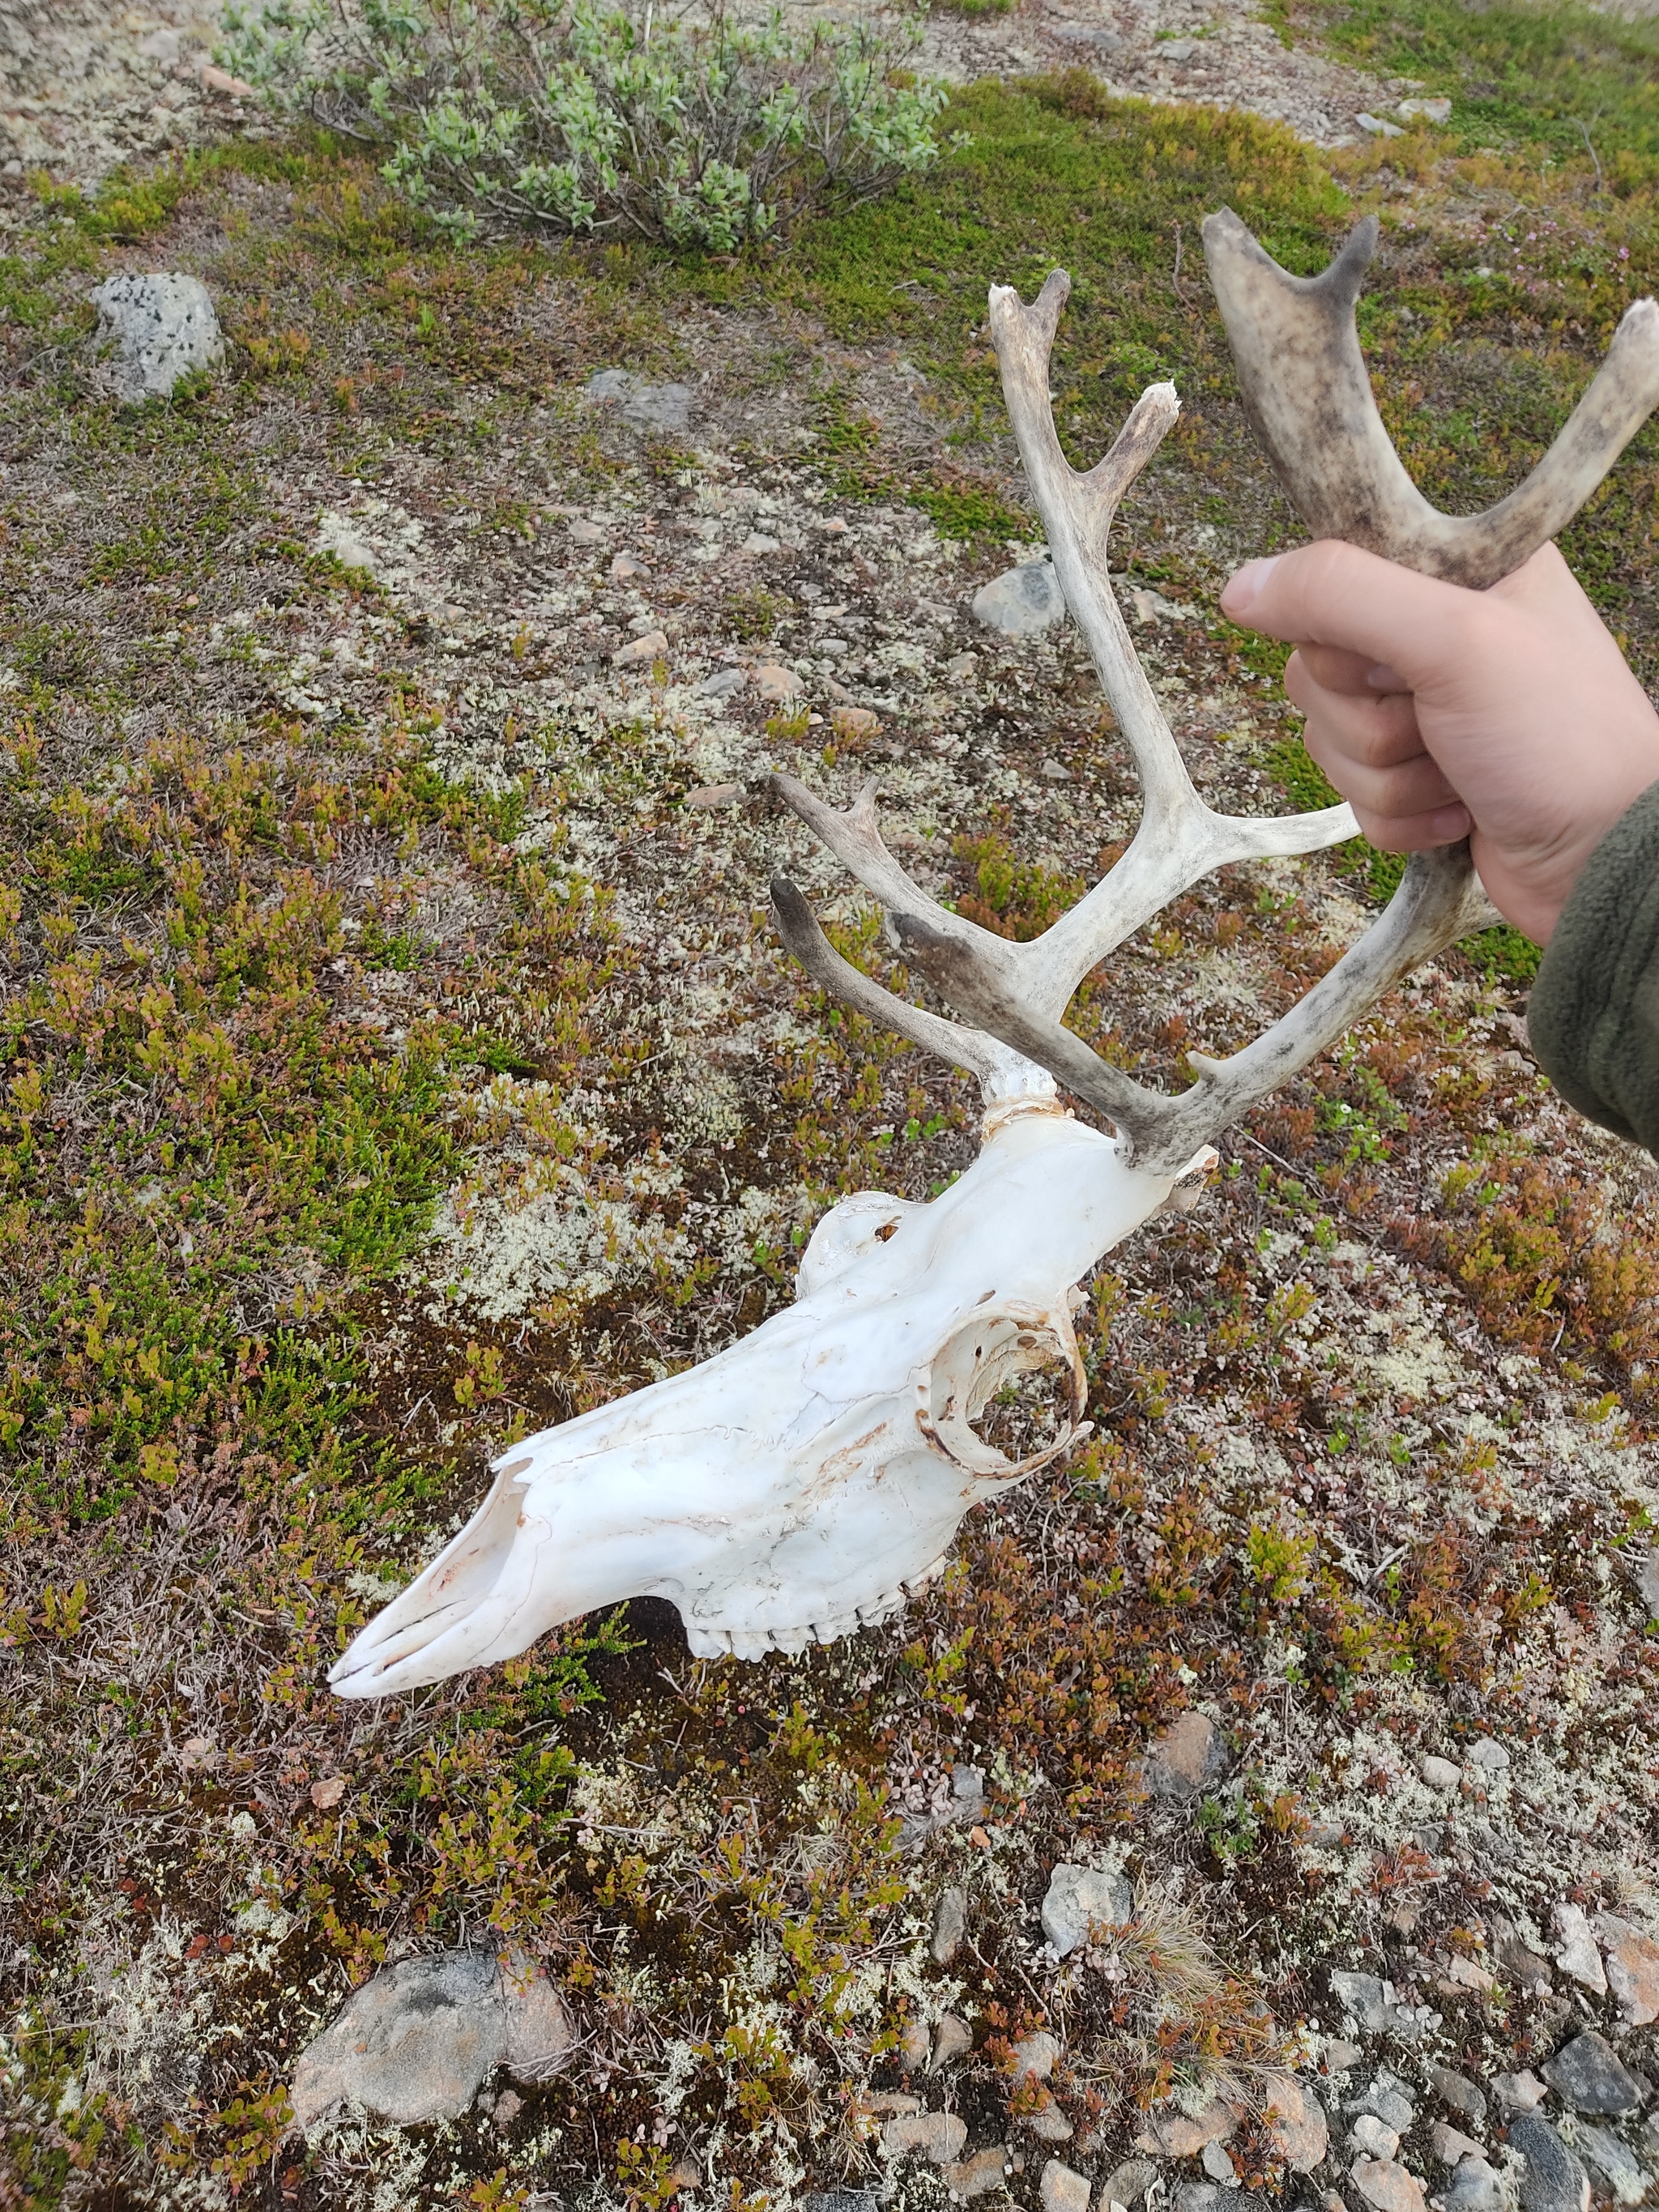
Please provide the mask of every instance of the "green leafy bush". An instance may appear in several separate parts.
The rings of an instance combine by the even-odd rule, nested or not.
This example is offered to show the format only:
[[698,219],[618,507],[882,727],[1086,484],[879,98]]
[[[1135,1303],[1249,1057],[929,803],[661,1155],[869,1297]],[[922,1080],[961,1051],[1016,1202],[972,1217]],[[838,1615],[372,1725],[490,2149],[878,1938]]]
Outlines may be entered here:
[[394,189],[452,232],[468,236],[487,222],[540,225],[561,231],[627,230],[674,246],[727,252],[778,236],[807,212],[869,198],[934,161],[940,149],[932,126],[945,96],[941,88],[914,83],[902,67],[915,36],[886,37],[864,24],[792,33],[775,12],[762,25],[737,24],[718,8],[708,21],[654,21],[651,3],[617,9],[512,0],[231,0],[221,58],[283,108],[389,150],[383,172]]

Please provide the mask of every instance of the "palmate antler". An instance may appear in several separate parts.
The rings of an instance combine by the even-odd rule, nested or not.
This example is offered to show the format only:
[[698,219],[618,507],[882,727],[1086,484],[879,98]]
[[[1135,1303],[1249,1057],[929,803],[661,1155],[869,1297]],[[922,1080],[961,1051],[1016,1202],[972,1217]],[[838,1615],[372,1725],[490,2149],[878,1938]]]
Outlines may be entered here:
[[[789,777],[773,778],[782,797],[887,909],[890,929],[907,957],[975,1028],[945,1021],[885,992],[834,954],[793,883],[774,880],[774,910],[786,945],[824,988],[1000,1088],[1015,1076],[1009,1054],[1045,1070],[1114,1123],[1134,1165],[1154,1176],[1175,1171],[1231,1121],[1311,1060],[1408,970],[1492,915],[1464,846],[1413,856],[1387,911],[1303,1000],[1248,1046],[1223,1060],[1189,1052],[1198,1080],[1178,1097],[1150,1090],[1095,1054],[1058,1019],[1079,983],[1106,955],[1188,885],[1220,866],[1248,858],[1308,853],[1357,834],[1349,808],[1265,820],[1218,816],[1199,797],[1133,648],[1109,581],[1106,539],[1121,497],[1177,416],[1172,386],[1150,386],[1106,458],[1083,475],[1063,455],[1049,407],[1048,359],[1070,279],[1055,270],[1029,308],[1010,288],[992,289],[989,317],[1010,416],[1059,580],[1131,752],[1142,785],[1142,820],[1129,849],[1088,896],[1031,944],[1010,944],[950,913],[911,883],[880,841],[872,785],[848,815],[836,814]],[[1471,586],[1486,586],[1517,566],[1577,513],[1659,400],[1659,309],[1645,300],[1627,311],[1601,371],[1542,462],[1520,488],[1482,516],[1451,519],[1432,508],[1410,482],[1380,420],[1358,346],[1353,307],[1378,234],[1375,216],[1364,221],[1320,277],[1299,280],[1279,268],[1230,210],[1206,222],[1205,247],[1250,418],[1311,534],[1346,538],[1413,568]]]
[[[1080,979],[1194,880],[1231,861],[1311,852],[1355,833],[1348,809],[1259,821],[1218,816],[1199,799],[1128,638],[1108,580],[1105,540],[1118,501],[1176,416],[1172,387],[1152,387],[1104,461],[1081,477],[1064,460],[1048,410],[1048,361],[1068,282],[1056,274],[1029,309],[1007,289],[991,293],[991,319],[1011,415],[1060,582],[1139,771],[1144,809],[1136,839],[1104,880],[1034,943],[1010,944],[950,913],[909,881],[880,839],[872,786],[843,814],[786,777],[777,786],[798,814],[886,908],[898,943],[967,1023],[908,1005],[836,955],[790,882],[773,886],[784,941],[827,990],[981,1079],[988,1108],[981,1152],[957,1182],[925,1206],[861,1192],[829,1210],[802,1255],[794,1304],[713,1359],[516,1445],[495,1464],[495,1486],[464,1530],[341,1655],[330,1680],[347,1697],[392,1693],[522,1652],[550,1626],[632,1595],[660,1595],[678,1607],[694,1653],[751,1656],[834,1638],[885,1617],[938,1568],[968,1506],[1052,1463],[1083,1434],[1084,1376],[1070,1318],[1075,1286],[1102,1256],[1169,1202],[1225,1122],[1306,1062],[1407,969],[1480,921],[1486,908],[1464,848],[1413,858],[1387,913],[1287,1015],[1224,1061],[1190,1054],[1199,1079],[1179,1097],[1151,1091],[1095,1055],[1060,1019]],[[1376,232],[1364,225],[1322,277],[1304,283],[1278,270],[1230,214],[1206,225],[1206,246],[1251,414],[1306,524],[1470,585],[1494,580],[1571,516],[1659,398],[1659,313],[1646,301],[1627,313],[1604,368],[1534,477],[1488,515],[1462,522],[1435,514],[1408,483],[1376,416],[1352,327],[1352,302]],[[1003,1387],[1042,1367],[1059,1370],[1066,1410],[1020,1459],[1010,1460],[975,1425]],[[1054,1078],[1102,1112],[1114,1137],[1059,1109]]]

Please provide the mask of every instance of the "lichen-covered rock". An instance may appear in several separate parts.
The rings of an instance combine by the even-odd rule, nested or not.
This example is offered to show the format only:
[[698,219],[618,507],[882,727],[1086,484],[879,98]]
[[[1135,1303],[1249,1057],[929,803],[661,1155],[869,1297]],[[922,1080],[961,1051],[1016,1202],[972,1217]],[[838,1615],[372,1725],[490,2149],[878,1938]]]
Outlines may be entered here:
[[883,2146],[891,2153],[918,2152],[940,2166],[958,2159],[965,2147],[967,2136],[966,2124],[957,2115],[927,2112],[900,2115],[884,2123],[881,2131]]
[[942,2167],[940,2179],[957,2198],[969,2199],[1002,2188],[1009,2166],[1009,2156],[1005,2146],[995,2146]]
[[1591,2174],[1593,2183],[1598,2179],[1606,2185],[1605,2190],[1593,2188],[1592,2194],[1598,2198],[1608,2193],[1620,2205],[1640,2204],[1649,2193],[1652,2179],[1619,2136],[1611,2130],[1581,2123],[1575,2136],[1575,2148]]
[[1038,635],[1065,617],[1066,604],[1050,562],[1043,558],[1006,571],[982,587],[972,601],[972,614],[984,627],[1017,639]]
[[1087,1941],[1091,1927],[1110,1929],[1125,1925],[1133,1914],[1133,1887],[1123,1875],[1063,1862],[1054,1868],[1040,1911],[1044,1938],[1062,1958]]
[[1230,1759],[1224,1738],[1213,1720],[1201,1712],[1191,1711],[1181,1716],[1151,1747],[1141,1769],[1143,1783],[1152,1796],[1174,1802],[1186,1802],[1196,1798],[1226,1773]]
[[1356,2160],[1351,2171],[1352,2182],[1361,2196],[1379,2212],[1425,2212],[1424,2192],[1420,2183],[1408,2170],[1394,2160],[1363,2157]]
[[1443,2104],[1477,2126],[1484,2123],[1487,2110],[1487,2099],[1479,2085],[1460,2072],[1432,2062],[1423,2069],[1429,2086]]
[[1525,2164],[1519,2192],[1523,2212],[1588,2212],[1590,2194],[1589,2177],[1582,2163],[1549,2123],[1534,2112],[1521,2112],[1511,2120],[1509,2130],[1510,2145],[1522,2154]]
[[1659,2020],[1659,1945],[1626,1922],[1610,1915],[1601,1915],[1595,1928],[1605,1949],[1607,1980],[1627,2024],[1640,2026]]
[[103,375],[115,398],[127,405],[170,397],[180,381],[195,373],[212,373],[223,366],[226,345],[212,300],[199,278],[175,272],[121,273],[109,279],[91,295],[100,315],[100,346],[114,345],[114,356],[105,363]]
[[1547,2081],[1574,2112],[1583,2114],[1614,2116],[1639,2111],[1644,2101],[1642,2088],[1604,2038],[1591,2029],[1580,2034],[1545,2063],[1541,2070]]
[[589,400],[612,407],[630,427],[648,434],[668,434],[684,432],[689,428],[696,395],[692,386],[675,382],[652,386],[630,372],[620,368],[595,372],[586,386]]
[[934,1963],[946,1966],[952,1962],[964,1937],[966,1927],[966,1894],[961,1888],[951,1887],[940,1893],[934,1910],[930,1948]]
[[1042,2212],[1089,2212],[1091,2191],[1088,2179],[1055,2158],[1048,2160],[1042,2169],[1039,2186]]
[[1325,2112],[1316,2097],[1291,2075],[1281,2074],[1272,2075],[1265,2085],[1268,2134],[1281,2158],[1292,2172],[1308,2173],[1321,2164],[1329,2149],[1329,2125]]

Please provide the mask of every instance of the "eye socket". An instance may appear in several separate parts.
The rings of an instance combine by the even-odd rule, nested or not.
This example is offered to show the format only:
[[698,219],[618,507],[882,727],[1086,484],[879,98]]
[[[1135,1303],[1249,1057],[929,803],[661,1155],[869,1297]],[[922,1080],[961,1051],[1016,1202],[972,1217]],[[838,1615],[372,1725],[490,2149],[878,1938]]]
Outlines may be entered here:
[[938,1444],[964,1469],[978,1476],[1005,1480],[1033,1471],[1066,1449],[1082,1410],[1085,1386],[1069,1324],[1026,1311],[994,1316],[982,1315],[944,1342],[930,1364],[927,1425]]

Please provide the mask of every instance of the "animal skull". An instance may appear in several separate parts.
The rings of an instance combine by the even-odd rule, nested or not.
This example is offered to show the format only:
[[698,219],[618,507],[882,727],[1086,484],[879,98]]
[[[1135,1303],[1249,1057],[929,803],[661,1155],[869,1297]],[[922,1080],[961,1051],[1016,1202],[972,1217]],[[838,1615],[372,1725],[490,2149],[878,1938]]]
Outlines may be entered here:
[[[793,884],[775,880],[773,907],[784,942],[825,989],[980,1079],[987,1103],[981,1154],[953,1187],[925,1206],[864,1192],[831,1208],[805,1248],[794,1305],[711,1361],[514,1446],[478,1512],[445,1551],[350,1644],[329,1678],[342,1696],[386,1695],[518,1654],[560,1622],[634,1595],[660,1595],[678,1606],[694,1654],[797,1650],[887,1617],[938,1570],[964,1511],[1060,1457],[1085,1433],[1083,1376],[1070,1318],[1079,1281],[1123,1237],[1195,1188],[1221,1127],[1316,1055],[1407,970],[1490,915],[1464,847],[1413,856],[1386,913],[1291,1011],[1225,1060],[1189,1054],[1198,1079],[1179,1097],[1149,1090],[1092,1053],[1060,1019],[1078,983],[1127,938],[1203,874],[1240,859],[1309,853],[1356,834],[1347,807],[1261,820],[1216,815],[1195,792],[1107,582],[1106,538],[1118,501],[1177,416],[1173,386],[1151,386],[1105,459],[1081,477],[1064,460],[1048,407],[1048,359],[1069,280],[1055,271],[1030,308],[1006,287],[992,289],[989,313],[1011,417],[1058,577],[1140,775],[1143,820],[1127,852],[1089,895],[1031,944],[1011,944],[945,910],[908,880],[880,838],[872,785],[842,815],[787,776],[773,779],[781,795],[883,906],[906,957],[968,1021],[954,1021],[890,994],[833,951]],[[1645,300],[1628,310],[1599,375],[1532,477],[1485,516],[1440,516],[1410,484],[1378,417],[1354,332],[1353,303],[1376,235],[1369,218],[1318,279],[1288,276],[1226,211],[1206,223],[1206,253],[1252,420],[1310,531],[1348,538],[1419,568],[1476,587],[1497,580],[1570,520],[1659,400],[1659,309]],[[1066,1384],[1067,1419],[1042,1448],[1012,1462],[974,1426],[994,1394],[1015,1376],[1051,1365]],[[1112,1124],[1108,1135],[1061,1109],[1055,1078]]]

